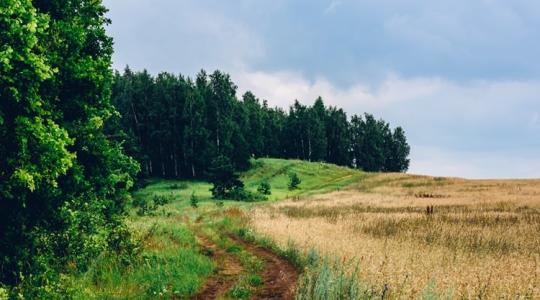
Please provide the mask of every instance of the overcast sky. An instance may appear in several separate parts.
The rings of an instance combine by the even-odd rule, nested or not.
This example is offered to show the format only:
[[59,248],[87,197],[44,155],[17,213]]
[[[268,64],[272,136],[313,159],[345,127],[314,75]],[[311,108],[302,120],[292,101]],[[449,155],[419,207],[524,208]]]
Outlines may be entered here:
[[296,99],[310,105],[319,94],[329,104],[344,108],[349,115],[369,112],[405,130],[412,148],[410,173],[477,178],[523,178],[540,177],[540,2],[536,0],[392,0],[212,0],[104,0],[113,23],[107,28],[115,42],[114,68],[122,70],[128,63],[133,70],[146,69],[155,74],[163,70],[193,76],[202,68],[210,72],[217,69],[230,73],[241,94],[249,89],[272,105],[286,108]]

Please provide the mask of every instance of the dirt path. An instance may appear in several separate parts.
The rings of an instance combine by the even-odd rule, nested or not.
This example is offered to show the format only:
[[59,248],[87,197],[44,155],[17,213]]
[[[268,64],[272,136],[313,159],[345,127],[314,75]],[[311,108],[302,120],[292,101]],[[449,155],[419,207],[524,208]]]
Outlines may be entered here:
[[262,259],[265,263],[263,272],[262,270],[263,285],[251,299],[279,299],[290,300],[294,299],[294,293],[299,274],[298,270],[288,261],[280,257],[276,254],[265,248],[248,243],[235,236],[230,236],[233,240],[244,247],[248,251]]
[[220,248],[213,242],[207,238],[199,235],[198,239],[204,250],[204,251],[216,261],[217,266],[215,274],[208,279],[203,288],[193,299],[201,300],[214,299],[225,294],[230,288],[232,288],[240,274],[242,273],[243,269],[240,262],[235,256],[228,253],[224,250]]
[[[297,280],[299,275],[296,269],[291,263],[265,248],[254,245],[244,241],[236,236],[231,235],[230,238],[245,249],[264,261],[264,268],[260,274],[263,280],[263,285],[257,289],[256,293],[250,298],[255,300],[264,299],[279,299],[290,300],[294,299],[294,292]],[[202,236],[198,238],[205,251],[217,261],[217,268],[216,273],[209,278],[201,291],[193,298],[198,300],[215,299],[226,294],[227,291],[233,287],[236,281],[244,270],[238,259],[233,255],[218,247],[210,240]]]

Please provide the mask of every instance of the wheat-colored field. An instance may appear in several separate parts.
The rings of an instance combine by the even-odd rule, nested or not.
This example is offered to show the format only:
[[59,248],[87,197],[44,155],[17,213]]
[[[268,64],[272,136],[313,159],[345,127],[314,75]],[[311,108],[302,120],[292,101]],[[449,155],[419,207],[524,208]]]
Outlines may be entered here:
[[[343,190],[313,197],[282,201],[272,205],[258,207],[251,212],[254,230],[271,237],[283,245],[291,240],[304,250],[313,248],[329,256],[356,262],[360,268],[358,275],[362,283],[379,291],[392,298],[416,298],[427,295],[447,298],[522,298],[527,299],[540,298],[540,180],[468,180],[453,178],[428,177],[399,174],[377,174]],[[427,214],[427,206],[433,206],[433,214]]]

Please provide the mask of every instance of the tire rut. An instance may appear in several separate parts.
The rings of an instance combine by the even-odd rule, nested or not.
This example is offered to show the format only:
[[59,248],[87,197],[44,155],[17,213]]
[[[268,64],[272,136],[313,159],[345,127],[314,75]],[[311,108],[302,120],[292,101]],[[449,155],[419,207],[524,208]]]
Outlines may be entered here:
[[259,300],[260,299],[279,299],[290,300],[294,299],[296,285],[299,275],[299,273],[292,263],[263,247],[251,244],[235,236],[229,236],[233,240],[244,247],[248,251],[265,261],[264,269],[261,273],[263,280],[263,286],[257,290],[255,294],[251,299]]
[[225,294],[229,289],[233,287],[243,270],[240,261],[233,255],[220,248],[213,242],[207,238],[202,236],[198,236],[198,239],[205,252],[210,256],[214,258],[217,263],[217,267],[214,274],[207,280],[204,286],[198,294],[192,298],[198,300],[215,299]]
[[[255,292],[250,299],[254,300],[271,299],[277,299],[290,300],[294,299],[296,285],[299,275],[298,271],[293,264],[268,249],[247,242],[234,235],[228,236],[236,243],[240,245],[247,251],[264,261],[264,268],[259,274],[263,280],[263,284]],[[199,236],[198,239],[204,250],[217,261],[218,266],[214,274],[206,282],[204,286],[198,294],[192,298],[197,300],[216,299],[226,294],[234,285],[244,270],[238,258],[222,249],[206,237]]]

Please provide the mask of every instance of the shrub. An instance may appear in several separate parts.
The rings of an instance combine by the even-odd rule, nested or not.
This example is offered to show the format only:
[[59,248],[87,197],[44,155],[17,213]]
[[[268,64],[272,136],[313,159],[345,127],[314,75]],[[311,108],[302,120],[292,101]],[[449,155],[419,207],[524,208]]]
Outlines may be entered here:
[[141,207],[145,205],[146,205],[147,201],[146,198],[141,197],[137,197],[133,199],[132,204],[133,207]]
[[257,190],[260,194],[266,195],[270,195],[271,193],[271,187],[268,181],[266,180],[265,180],[261,182],[258,187]]
[[187,189],[188,187],[187,183],[183,182],[179,183],[174,183],[169,186],[169,189],[176,190],[180,190]]
[[234,200],[240,201],[251,202],[267,200],[265,196],[257,193],[254,193],[244,189],[243,187],[237,187],[232,189],[227,198]]
[[149,201],[147,201],[145,200],[139,207],[137,211],[137,215],[142,216],[149,215],[153,215],[153,214],[157,209],[157,205]]
[[298,189],[301,182],[301,181],[297,174],[295,173],[291,173],[289,176],[289,184],[288,186],[290,190]]
[[153,200],[154,204],[157,206],[162,206],[172,202],[173,198],[173,196],[171,195],[167,196],[163,195],[154,195]]
[[199,201],[194,191],[193,191],[191,195],[190,201],[190,205],[194,208],[198,208],[198,203]]

